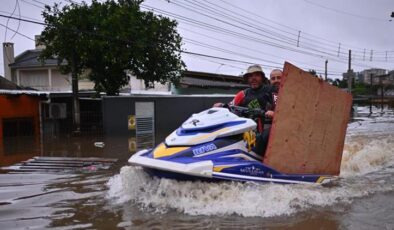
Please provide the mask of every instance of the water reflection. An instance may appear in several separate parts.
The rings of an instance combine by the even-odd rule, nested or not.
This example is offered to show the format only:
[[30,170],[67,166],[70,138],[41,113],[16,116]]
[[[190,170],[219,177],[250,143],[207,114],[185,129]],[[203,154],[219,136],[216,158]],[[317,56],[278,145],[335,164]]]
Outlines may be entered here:
[[40,144],[38,140],[33,136],[23,136],[21,137],[4,137],[0,142],[0,167],[11,165],[21,161],[23,161],[40,154]]

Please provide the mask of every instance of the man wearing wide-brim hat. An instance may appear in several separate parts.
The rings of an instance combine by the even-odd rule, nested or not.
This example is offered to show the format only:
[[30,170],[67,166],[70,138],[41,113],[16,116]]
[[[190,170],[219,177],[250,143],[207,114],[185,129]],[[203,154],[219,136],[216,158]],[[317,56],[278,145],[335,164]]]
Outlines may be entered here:
[[[274,115],[274,111],[272,111],[273,106],[272,93],[272,88],[269,84],[269,82],[264,73],[260,65],[253,65],[248,67],[246,73],[243,75],[244,79],[248,84],[250,88],[238,92],[230,104],[231,105],[246,107],[254,109],[260,109],[265,111],[265,117],[271,120]],[[255,151],[258,154],[263,155],[265,151],[268,142],[269,128],[264,130],[264,123],[262,118],[257,120],[258,125],[257,130],[259,134],[257,142],[258,142],[257,147]],[[218,103],[213,106],[220,106]]]

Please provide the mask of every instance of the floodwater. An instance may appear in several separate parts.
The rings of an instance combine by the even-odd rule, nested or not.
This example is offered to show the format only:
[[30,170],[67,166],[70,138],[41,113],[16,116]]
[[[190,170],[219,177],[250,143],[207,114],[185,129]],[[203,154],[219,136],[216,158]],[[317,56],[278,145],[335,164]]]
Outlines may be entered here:
[[[260,184],[232,182],[211,183],[203,182],[180,182],[172,180],[151,178],[140,169],[127,165],[128,151],[128,139],[123,137],[104,138],[100,137],[53,137],[40,146],[30,149],[31,154],[9,154],[1,159],[8,159],[7,162],[24,160],[38,154],[49,156],[94,157],[119,158],[118,162],[109,169],[89,169],[54,172],[3,172],[0,176],[0,229],[117,229],[255,229],[394,229],[394,113],[388,109],[384,114],[378,113],[379,109],[371,116],[366,116],[369,108],[359,107],[357,111],[360,117],[349,124],[341,170],[341,179],[336,183],[329,186]],[[105,146],[94,147],[96,141],[105,142]],[[24,145],[21,140],[18,145]]]

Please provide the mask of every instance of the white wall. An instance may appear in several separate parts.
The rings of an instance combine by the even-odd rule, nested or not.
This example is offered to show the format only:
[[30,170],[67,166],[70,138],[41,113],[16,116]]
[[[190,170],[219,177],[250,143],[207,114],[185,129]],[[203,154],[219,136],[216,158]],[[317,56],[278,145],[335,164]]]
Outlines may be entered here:
[[49,90],[49,86],[48,71],[43,69],[44,70],[19,70],[19,80],[17,74],[17,78],[18,84],[24,87],[29,87],[34,88],[40,90]]
[[[39,69],[28,69],[14,70],[13,77],[13,81],[19,85],[26,87],[34,88],[38,90],[49,91],[71,91],[72,87],[71,74],[66,75],[61,73],[58,69],[54,68],[48,69],[41,68]],[[86,79],[82,79],[78,81],[79,90],[94,90],[94,83]]]
[[61,74],[59,70],[55,69],[51,69],[51,74],[52,86],[50,90],[53,91],[70,91],[71,89],[71,78],[70,74],[67,75]]
[[129,75],[130,77],[129,86],[130,84],[130,93],[133,94],[171,94],[170,88],[170,84],[169,83],[163,84],[156,82],[155,81],[154,88],[152,88],[146,89],[145,85],[143,80],[138,79],[134,76]]

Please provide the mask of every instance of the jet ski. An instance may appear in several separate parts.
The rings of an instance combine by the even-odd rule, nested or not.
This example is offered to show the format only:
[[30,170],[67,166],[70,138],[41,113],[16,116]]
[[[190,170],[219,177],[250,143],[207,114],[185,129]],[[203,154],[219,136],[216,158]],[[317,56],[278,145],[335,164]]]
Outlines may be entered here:
[[133,165],[141,166],[150,174],[154,176],[182,180],[193,180],[193,179],[214,181],[221,180],[262,182],[292,184],[320,184],[329,182],[336,178],[335,176],[325,175],[297,174],[290,174],[282,173],[267,165],[263,161],[262,157],[254,152],[254,148],[256,143],[255,131],[257,125],[253,118],[263,115],[265,111],[235,106],[230,106],[227,108],[211,108],[193,115],[188,119],[177,129],[173,132],[161,143],[156,148],[142,150],[132,155],[128,162]]

